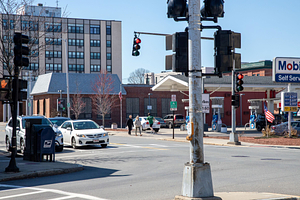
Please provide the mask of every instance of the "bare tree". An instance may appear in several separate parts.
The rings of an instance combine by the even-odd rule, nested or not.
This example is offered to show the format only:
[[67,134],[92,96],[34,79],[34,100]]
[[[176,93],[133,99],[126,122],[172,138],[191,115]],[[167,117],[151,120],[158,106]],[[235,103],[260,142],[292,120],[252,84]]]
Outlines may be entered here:
[[76,80],[76,92],[73,96],[71,103],[71,105],[70,109],[75,116],[75,119],[78,119],[80,114],[83,113],[84,109],[86,105],[86,104],[83,100],[83,96],[79,90],[79,84]]
[[141,68],[137,69],[134,72],[130,73],[130,75],[128,79],[128,82],[132,84],[143,84],[144,82],[144,75],[145,73],[149,73],[151,71]]
[[102,116],[102,124],[104,127],[105,123],[105,115],[110,113],[112,108],[116,106],[116,102],[118,99],[118,95],[116,94],[112,94],[113,90],[114,90],[112,76],[108,74],[99,74],[98,78],[92,86],[96,94],[92,97],[93,107],[95,109],[93,109],[95,113]]
[[[28,45],[27,45],[31,54],[28,57],[31,63],[38,63],[38,59],[41,54],[43,50],[47,48],[47,45],[52,44],[50,40],[46,40],[46,38],[57,39],[61,41],[61,34],[62,30],[61,25],[62,17],[57,17],[53,18],[44,16],[45,9],[41,9],[40,13],[29,13],[24,13],[25,8],[34,2],[31,0],[4,0],[0,2],[0,31],[1,29],[0,38],[0,66],[3,66],[0,71],[0,74],[5,75],[13,75],[14,73],[13,57],[14,57],[13,53],[14,43],[13,38],[15,32],[20,32],[23,34],[28,35],[30,39]],[[28,69],[34,71],[34,76],[45,73],[44,71],[40,71],[36,68],[32,69],[30,68],[20,67],[19,69],[20,73],[22,69]],[[65,15],[65,11],[63,11],[63,15]]]

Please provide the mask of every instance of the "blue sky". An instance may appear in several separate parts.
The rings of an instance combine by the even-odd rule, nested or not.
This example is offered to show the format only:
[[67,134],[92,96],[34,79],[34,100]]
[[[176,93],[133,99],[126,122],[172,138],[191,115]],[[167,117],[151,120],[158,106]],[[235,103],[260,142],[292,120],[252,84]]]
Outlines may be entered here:
[[[183,31],[188,26],[188,22],[176,22],[172,19],[167,18],[167,0],[97,0],[59,0],[59,6],[65,8],[67,5],[68,17],[107,20],[117,20],[122,21],[122,47],[123,83],[127,83],[127,79],[130,73],[139,68],[145,68],[152,72],[157,73],[165,70],[165,56],[173,52],[165,50],[165,37],[161,36],[145,35],[139,35],[142,41],[141,45],[140,56],[134,58],[131,54],[134,31],[171,34]],[[230,30],[241,33],[242,41],[242,48],[237,50],[242,56],[242,62],[254,62],[262,60],[271,60],[275,57],[300,57],[300,0],[253,0],[249,1],[243,0],[226,0],[224,6],[225,13],[224,18],[219,18],[218,24],[203,21],[203,25],[220,25],[223,30]],[[202,40],[201,45],[202,53],[201,66],[210,67],[214,67],[213,50],[214,42]],[[203,30],[201,34],[207,37],[213,37],[214,30]],[[56,6],[56,1],[52,0],[44,3],[47,6]],[[201,0],[201,7],[203,4],[203,0]]]

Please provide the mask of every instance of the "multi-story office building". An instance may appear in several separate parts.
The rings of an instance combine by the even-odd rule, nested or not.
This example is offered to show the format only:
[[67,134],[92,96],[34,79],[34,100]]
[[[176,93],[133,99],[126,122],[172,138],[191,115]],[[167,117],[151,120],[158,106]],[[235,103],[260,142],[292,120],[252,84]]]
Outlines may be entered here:
[[[24,79],[27,79],[26,74],[36,78],[40,75],[48,73],[66,73],[68,68],[68,73],[102,73],[117,74],[118,78],[122,81],[122,44],[121,21],[89,19],[69,18],[64,17],[62,13],[62,9],[57,7],[49,7],[39,4],[36,6],[24,6],[17,9],[15,14],[4,13],[0,14],[0,38],[1,42],[0,55],[0,74],[7,75],[13,74],[13,40],[14,32],[22,32],[22,34],[28,35],[30,39],[28,46],[32,52],[29,58],[30,63],[28,67],[23,67],[19,75]],[[10,108],[3,105],[3,110],[0,109],[0,113],[3,113],[3,120],[11,115],[9,112]],[[25,104],[19,103],[19,114],[25,114],[25,110],[33,108],[25,108]]]
[[[61,8],[53,7],[48,7],[38,4],[38,6],[24,6],[18,9],[16,15],[1,14],[2,28],[2,39],[12,39],[14,31],[22,31],[22,33],[28,35],[31,39],[31,46],[30,65],[22,70],[23,76],[28,71],[33,71],[34,76],[52,72],[65,73],[68,65],[68,72],[73,73],[108,73],[117,74],[120,80],[122,80],[122,60],[121,27],[121,21],[68,18],[63,17],[61,13]],[[5,70],[7,64],[2,64]],[[4,74],[8,73],[4,70]]]

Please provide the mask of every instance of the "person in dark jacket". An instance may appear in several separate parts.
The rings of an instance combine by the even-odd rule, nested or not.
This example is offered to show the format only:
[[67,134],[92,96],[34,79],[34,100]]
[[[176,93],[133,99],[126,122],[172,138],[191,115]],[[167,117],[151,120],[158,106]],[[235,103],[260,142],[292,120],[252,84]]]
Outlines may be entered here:
[[131,135],[131,132],[133,125],[132,115],[129,115],[129,119],[127,120],[128,134]]

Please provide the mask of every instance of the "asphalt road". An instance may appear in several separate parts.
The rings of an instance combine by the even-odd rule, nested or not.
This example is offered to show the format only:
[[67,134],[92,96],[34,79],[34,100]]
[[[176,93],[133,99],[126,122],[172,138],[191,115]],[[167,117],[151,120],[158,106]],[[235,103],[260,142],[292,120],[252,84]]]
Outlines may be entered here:
[[[64,199],[86,199],[137,200],[170,200],[181,193],[182,177],[184,163],[189,160],[189,143],[157,140],[151,138],[130,136],[110,136],[111,144],[106,148],[93,147],[89,148],[73,149],[67,146],[63,152],[56,154],[56,160],[84,165],[85,170],[76,173],[7,182],[0,184],[0,199],[21,199],[25,200],[38,199],[49,199],[53,200]],[[288,194],[300,196],[299,184],[300,174],[299,149],[260,147],[237,147],[204,145],[205,161],[211,163],[214,192],[264,192]],[[3,148],[4,131],[0,132],[0,138],[1,148]]]

